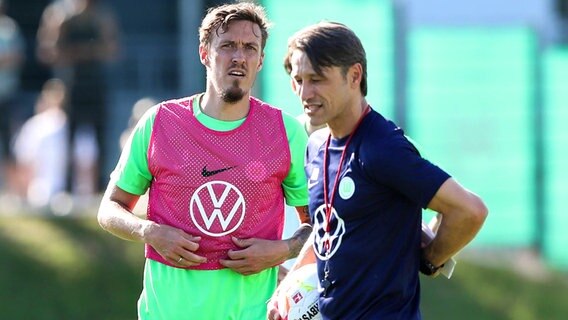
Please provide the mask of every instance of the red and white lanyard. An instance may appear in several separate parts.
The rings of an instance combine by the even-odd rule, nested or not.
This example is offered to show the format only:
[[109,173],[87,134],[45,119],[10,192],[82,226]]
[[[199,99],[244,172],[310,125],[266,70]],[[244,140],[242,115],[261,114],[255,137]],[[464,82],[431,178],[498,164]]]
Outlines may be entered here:
[[369,106],[367,106],[359,119],[352,132],[348,138],[343,149],[337,170],[330,196],[328,197],[328,151],[331,139],[331,133],[327,138],[324,155],[323,174],[325,214],[326,224],[325,229],[324,244],[324,248],[326,252],[326,257],[330,253],[331,246],[329,238],[330,232],[330,221],[333,203],[335,196],[336,189],[338,188],[338,181],[341,174],[341,170],[348,147],[352,139],[364,118],[371,110]]

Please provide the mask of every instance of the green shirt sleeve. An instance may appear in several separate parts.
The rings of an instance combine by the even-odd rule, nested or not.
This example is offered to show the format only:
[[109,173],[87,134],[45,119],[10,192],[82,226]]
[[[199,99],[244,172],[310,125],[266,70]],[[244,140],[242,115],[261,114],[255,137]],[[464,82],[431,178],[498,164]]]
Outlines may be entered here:
[[152,177],[148,165],[147,153],[153,125],[158,107],[154,106],[146,112],[137,124],[130,136],[122,152],[118,163],[110,178],[115,181],[117,186],[127,192],[138,195],[143,195],[149,187]]
[[284,124],[289,143],[291,158],[291,164],[289,172],[282,184],[287,205],[292,206],[304,206],[308,204],[308,195],[307,180],[304,169],[305,152],[308,138],[307,134],[301,123],[294,117],[284,112],[282,112]]

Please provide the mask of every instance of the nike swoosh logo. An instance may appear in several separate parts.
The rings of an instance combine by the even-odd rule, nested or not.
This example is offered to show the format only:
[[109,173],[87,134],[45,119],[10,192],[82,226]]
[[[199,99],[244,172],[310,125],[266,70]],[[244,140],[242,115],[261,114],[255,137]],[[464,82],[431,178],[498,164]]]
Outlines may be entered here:
[[317,180],[313,181],[312,180],[308,180],[308,189],[310,189],[319,183],[318,182]]
[[206,167],[207,166],[204,166],[201,173],[203,177],[209,177],[217,174],[231,169],[236,167],[237,166],[233,166],[220,169],[216,170],[208,171]]

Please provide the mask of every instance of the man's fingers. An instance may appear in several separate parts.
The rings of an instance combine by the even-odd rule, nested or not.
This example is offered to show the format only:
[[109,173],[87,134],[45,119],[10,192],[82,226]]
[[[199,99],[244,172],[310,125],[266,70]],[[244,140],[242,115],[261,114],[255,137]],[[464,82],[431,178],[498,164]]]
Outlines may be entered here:
[[161,243],[157,243],[154,247],[160,254],[174,266],[185,267],[193,266],[208,262],[206,258],[195,253],[199,248],[200,236],[194,236],[186,233],[179,229],[169,228],[164,229],[169,231],[166,237],[162,237]]
[[262,270],[257,270],[253,268],[249,265],[247,263],[245,260],[225,260],[221,259],[220,261],[219,259],[220,264],[238,273],[245,275],[249,275],[257,273],[261,271]]
[[281,317],[278,311],[278,305],[277,300],[275,296],[274,295],[268,303],[268,314],[267,318],[270,320],[279,320],[282,318]]
[[182,247],[190,251],[192,251],[194,252],[198,250],[199,246],[199,242],[201,239],[201,237],[192,236],[188,235],[188,237],[185,237],[185,240],[183,244],[182,243]]
[[175,263],[176,265],[185,266],[192,266],[199,265],[199,264],[207,262],[207,259],[204,257],[191,252],[185,251],[176,258],[175,259]]
[[245,261],[241,260],[236,260],[220,259],[219,261],[222,266],[223,264],[223,266],[237,271],[245,266]]
[[234,237],[232,237],[232,241],[239,247],[244,248],[251,246],[253,242],[252,239],[241,239]]
[[239,260],[246,259],[246,249],[242,250],[229,250],[227,253],[228,257],[233,260]]
[[233,260],[238,260],[245,259],[250,255],[248,248],[254,243],[254,239],[239,239],[235,237],[232,237],[232,241],[240,248],[243,248],[240,250],[229,250],[227,253],[228,257]]

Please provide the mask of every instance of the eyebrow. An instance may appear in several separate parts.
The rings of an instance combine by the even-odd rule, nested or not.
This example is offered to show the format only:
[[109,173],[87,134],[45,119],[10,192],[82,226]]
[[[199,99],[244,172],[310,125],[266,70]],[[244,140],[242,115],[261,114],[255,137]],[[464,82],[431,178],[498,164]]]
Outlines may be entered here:
[[[220,44],[237,44],[238,42],[239,41],[229,40],[222,40],[221,39]],[[259,44],[255,42],[244,42],[243,45],[248,46],[246,45],[251,46],[260,47],[260,44]]]
[[[311,70],[303,72],[302,74],[305,76],[313,77],[316,76],[320,77],[324,77],[326,76],[322,73],[323,74],[318,74],[315,70],[311,69]],[[294,72],[293,68],[289,76],[295,77],[294,78],[298,76],[301,73],[299,72]]]

